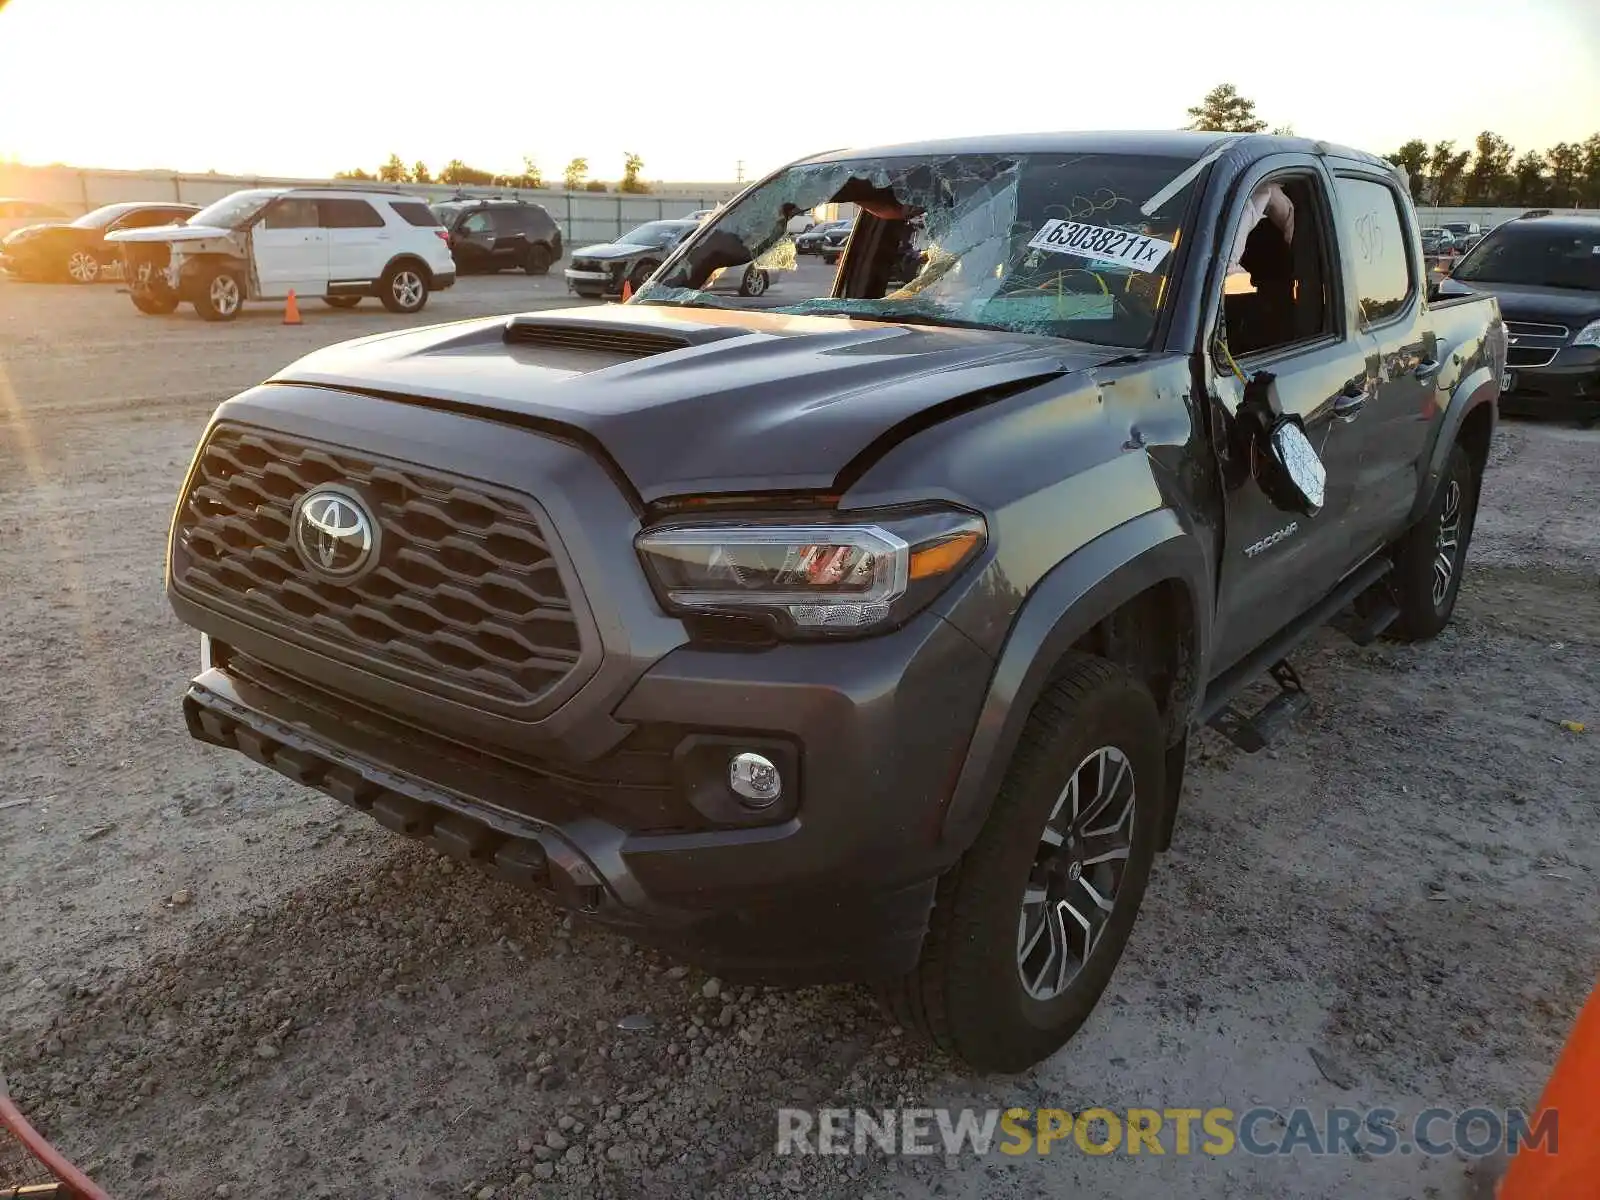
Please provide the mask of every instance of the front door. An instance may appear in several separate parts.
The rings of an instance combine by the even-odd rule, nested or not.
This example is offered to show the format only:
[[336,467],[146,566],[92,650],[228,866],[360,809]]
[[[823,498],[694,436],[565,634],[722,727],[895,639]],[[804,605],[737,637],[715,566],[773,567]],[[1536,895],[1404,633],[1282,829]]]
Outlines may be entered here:
[[[1219,316],[1233,363],[1226,354],[1206,354],[1218,446],[1227,476],[1213,672],[1223,671],[1270,638],[1331,590],[1352,561],[1345,522],[1357,485],[1361,437],[1333,413],[1342,394],[1356,399],[1369,393],[1377,364],[1371,338],[1352,327],[1336,284],[1332,210],[1324,171],[1314,159],[1296,154],[1267,161],[1242,190],[1225,247],[1232,248],[1246,220],[1261,219],[1250,231],[1241,265],[1227,275],[1218,263]],[[1271,374],[1270,394],[1283,414],[1299,418],[1327,473],[1323,505],[1314,516],[1284,510],[1272,503],[1259,483],[1259,451],[1240,441],[1234,419],[1245,396],[1244,377]],[[1292,220],[1284,220],[1281,204],[1245,206],[1246,198],[1263,197],[1274,183],[1292,204]]]
[[329,276],[328,237],[321,224],[317,200],[291,197],[274,201],[251,230],[255,270],[261,298],[283,298],[291,290],[304,295],[326,295]]

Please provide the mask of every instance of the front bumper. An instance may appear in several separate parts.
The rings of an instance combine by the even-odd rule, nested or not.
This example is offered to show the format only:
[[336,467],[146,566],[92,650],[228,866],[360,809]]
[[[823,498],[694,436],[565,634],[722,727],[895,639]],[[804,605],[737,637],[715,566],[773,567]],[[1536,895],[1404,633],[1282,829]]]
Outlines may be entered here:
[[1501,393],[1500,411],[1507,414],[1575,418],[1600,417],[1600,348],[1592,347],[1569,348],[1559,351],[1549,365],[1535,368],[1510,366],[1508,370],[1514,377],[1511,390]]
[[[373,816],[386,826],[654,945],[732,978],[788,983],[883,979],[909,971],[919,956],[937,876],[950,865],[952,850],[939,844],[940,818],[972,733],[993,662],[943,619],[926,613],[892,635],[857,642],[783,645],[744,654],[682,646],[666,655],[636,683],[612,716],[675,746],[670,787],[649,792],[627,783],[592,785],[609,773],[624,778],[628,747],[580,774],[442,737],[313,687],[206,638],[201,672],[184,697],[185,718],[193,737],[232,749]],[[725,757],[741,748],[761,749],[783,764],[791,808],[771,824],[685,823],[687,797],[726,777]]]
[[562,271],[568,290],[580,295],[619,295],[626,275],[626,264],[619,264],[614,268],[588,269],[581,270],[569,267]]

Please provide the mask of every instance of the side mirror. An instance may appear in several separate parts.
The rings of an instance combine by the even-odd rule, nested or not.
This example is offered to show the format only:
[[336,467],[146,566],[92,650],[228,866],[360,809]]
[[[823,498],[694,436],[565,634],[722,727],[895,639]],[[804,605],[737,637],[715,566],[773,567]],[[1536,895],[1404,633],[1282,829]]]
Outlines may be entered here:
[[1326,469],[1300,425],[1284,417],[1272,430],[1268,438],[1269,456],[1263,474],[1278,476],[1270,485],[1267,478],[1262,479],[1263,488],[1277,507],[1300,512],[1309,517],[1317,515],[1325,501]]

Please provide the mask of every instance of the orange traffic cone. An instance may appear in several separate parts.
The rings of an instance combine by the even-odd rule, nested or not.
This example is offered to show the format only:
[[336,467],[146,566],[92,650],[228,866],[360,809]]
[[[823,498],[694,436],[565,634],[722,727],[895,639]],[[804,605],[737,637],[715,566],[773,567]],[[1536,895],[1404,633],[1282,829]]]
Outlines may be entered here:
[[1499,1200],[1593,1200],[1600,1175],[1600,987],[1595,989],[1579,1016],[1542,1095],[1532,1123],[1536,1130],[1548,1118],[1557,1135],[1537,1146],[1528,1146],[1513,1156],[1497,1193]]
[[298,308],[295,292],[291,289],[288,294],[283,319],[283,323],[287,325],[298,325],[303,323]]
[[625,280],[621,293],[621,300],[625,303],[630,299],[632,294],[631,281]]

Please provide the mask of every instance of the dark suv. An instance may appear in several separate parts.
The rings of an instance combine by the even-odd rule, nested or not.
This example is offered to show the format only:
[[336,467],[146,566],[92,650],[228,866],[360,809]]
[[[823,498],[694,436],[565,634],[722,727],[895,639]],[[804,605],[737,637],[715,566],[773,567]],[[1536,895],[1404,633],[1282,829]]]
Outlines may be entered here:
[[541,205],[520,200],[467,200],[444,201],[431,206],[448,232],[448,239],[459,273],[521,268],[531,275],[547,273],[551,265],[562,257],[562,234],[553,219]]

